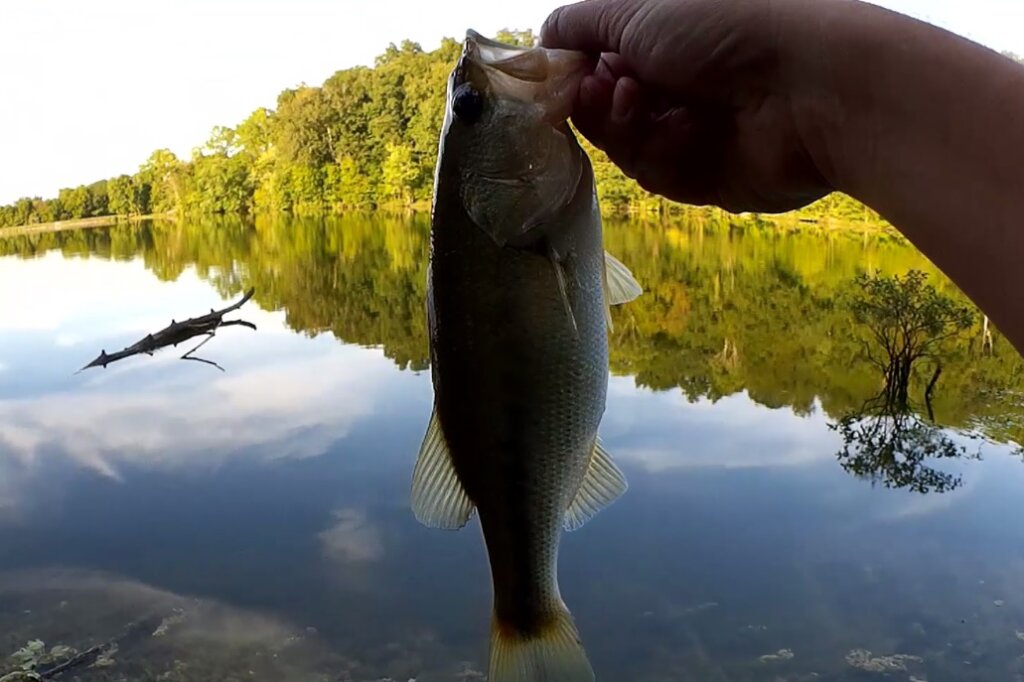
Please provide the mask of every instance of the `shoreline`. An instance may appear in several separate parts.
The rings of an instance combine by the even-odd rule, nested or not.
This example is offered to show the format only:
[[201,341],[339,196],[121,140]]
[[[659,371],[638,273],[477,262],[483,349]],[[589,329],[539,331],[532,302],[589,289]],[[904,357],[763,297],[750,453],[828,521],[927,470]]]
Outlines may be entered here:
[[120,223],[165,218],[169,218],[174,213],[164,213],[160,214],[132,215],[114,215],[58,221],[0,228],[0,238],[41,234],[82,229],[87,229],[112,226]]
[[[887,223],[853,220],[825,215],[820,217],[802,216],[798,213],[778,214],[749,213],[729,214],[717,209],[706,207],[692,207],[701,213],[719,213],[727,219],[751,220],[774,229],[781,233],[797,232],[810,230],[825,233],[842,233],[860,236],[883,234],[900,234]],[[25,236],[114,226],[118,224],[158,219],[173,219],[179,214],[172,211],[166,213],[137,215],[110,215],[7,227],[0,227],[0,238]],[[602,216],[605,221],[637,220],[643,222],[667,223],[674,217],[681,217],[687,211],[662,213],[639,210],[609,211]],[[394,213],[418,213],[427,212],[430,208],[416,204],[409,206],[389,206],[378,208],[375,212]],[[324,211],[318,215],[340,215],[347,212]]]

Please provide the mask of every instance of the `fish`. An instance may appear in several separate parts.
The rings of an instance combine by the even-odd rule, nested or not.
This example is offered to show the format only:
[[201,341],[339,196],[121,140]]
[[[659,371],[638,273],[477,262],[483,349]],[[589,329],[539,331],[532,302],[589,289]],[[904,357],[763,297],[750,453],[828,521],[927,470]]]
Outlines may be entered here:
[[604,250],[601,217],[592,165],[567,122],[581,79],[594,68],[589,56],[579,52],[502,44],[468,30],[460,57],[449,76],[434,179],[426,304],[434,405],[413,471],[410,502],[415,517],[426,526],[453,530],[464,527],[477,513],[490,567],[493,597],[488,678],[491,682],[582,682],[596,679],[574,620],[559,591],[557,568],[561,532],[578,528],[628,490],[626,479],[597,436],[607,396],[609,307],[635,299],[643,291],[627,267]]

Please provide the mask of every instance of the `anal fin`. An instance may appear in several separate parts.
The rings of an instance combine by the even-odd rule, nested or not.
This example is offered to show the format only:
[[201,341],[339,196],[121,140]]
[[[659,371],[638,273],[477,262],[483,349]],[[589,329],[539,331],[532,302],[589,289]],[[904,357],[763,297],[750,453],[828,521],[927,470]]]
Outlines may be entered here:
[[457,476],[440,423],[435,405],[424,437],[413,473],[411,496],[411,506],[417,520],[429,527],[447,529],[457,529],[463,527],[472,516],[474,506]]
[[565,513],[563,526],[568,531],[577,530],[602,509],[608,506],[626,492],[628,485],[622,472],[614,462],[609,454],[601,445],[599,439],[595,440],[588,467],[580,487]]

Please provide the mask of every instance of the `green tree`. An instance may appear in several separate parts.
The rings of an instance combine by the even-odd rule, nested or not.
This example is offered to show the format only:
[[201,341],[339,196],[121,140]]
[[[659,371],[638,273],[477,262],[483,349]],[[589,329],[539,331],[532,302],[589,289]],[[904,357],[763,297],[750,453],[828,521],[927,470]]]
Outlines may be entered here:
[[88,189],[83,184],[75,188],[64,188],[59,191],[58,199],[62,208],[62,217],[72,219],[87,217],[91,207],[91,203]]
[[275,117],[274,142],[279,151],[279,159],[285,163],[307,166],[320,167],[334,159],[334,138],[339,118],[338,112],[331,107],[328,99],[321,88],[304,86],[293,90],[285,90],[278,98],[278,106]]
[[109,202],[108,206],[111,213],[118,215],[129,215],[137,212],[134,184],[131,177],[127,175],[122,175],[113,178],[108,181]]
[[333,195],[341,205],[350,208],[364,208],[370,205],[373,200],[372,184],[368,174],[361,170],[357,162],[350,155],[341,159],[336,176],[336,184],[332,189]]
[[392,201],[406,203],[411,203],[413,186],[420,173],[420,169],[414,161],[412,149],[408,145],[388,143],[387,148],[387,154],[381,172],[381,192],[384,197]]
[[154,152],[141,167],[138,176],[139,180],[148,186],[149,200],[153,211],[160,212],[165,212],[178,209],[184,206],[185,185],[187,174],[187,167],[174,153],[166,149],[162,149]]

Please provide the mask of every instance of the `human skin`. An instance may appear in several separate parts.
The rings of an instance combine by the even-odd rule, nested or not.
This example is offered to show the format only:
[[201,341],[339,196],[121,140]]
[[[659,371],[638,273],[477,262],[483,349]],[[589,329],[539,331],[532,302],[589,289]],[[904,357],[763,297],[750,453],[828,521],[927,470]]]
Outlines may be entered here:
[[875,209],[906,236],[988,314],[1019,351],[1024,350],[1024,124],[1024,67],[989,49],[929,24],[856,0],[588,0],[553,11],[542,29],[542,45],[591,52],[596,66],[581,85],[572,119],[577,128],[645,189],[685,203],[719,206],[729,211],[778,212],[798,208],[830,192],[841,190]]

